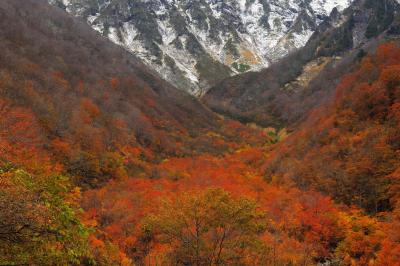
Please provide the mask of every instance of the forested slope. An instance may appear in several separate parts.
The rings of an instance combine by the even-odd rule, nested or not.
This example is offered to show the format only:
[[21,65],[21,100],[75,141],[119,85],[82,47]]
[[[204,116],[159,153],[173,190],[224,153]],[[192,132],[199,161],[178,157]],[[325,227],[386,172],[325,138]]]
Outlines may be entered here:
[[[116,175],[121,169],[121,162],[137,155],[144,161],[160,160],[164,156],[181,156],[210,151],[216,153],[221,153],[229,148],[228,142],[241,142],[234,139],[235,129],[231,129],[213,113],[192,97],[176,89],[155,75],[137,59],[127,52],[95,33],[88,25],[73,18],[64,12],[41,1],[1,1],[0,34],[0,64],[0,96],[5,104],[17,107],[24,107],[35,117],[41,137],[46,144],[46,149],[65,165],[69,174],[79,177],[82,182],[94,185]],[[142,166],[133,164],[124,168],[134,172]],[[207,134],[208,130],[217,134]]]
[[87,26],[47,4],[45,0],[2,0],[0,7],[0,265],[7,265],[336,265],[399,265],[400,258],[399,157],[400,50],[398,41],[380,40],[385,44],[371,43],[363,54],[349,61],[345,76],[337,72],[338,86],[333,86],[323,101],[328,104],[314,109],[306,120],[298,124],[294,132],[244,125],[236,121],[220,118],[196,100],[167,84],[149,71],[136,59],[90,30]]
[[277,179],[286,178],[296,182],[299,187],[306,188],[312,187],[320,191],[324,191],[340,201],[349,205],[357,205],[372,213],[391,210],[399,191],[394,190],[398,183],[400,140],[399,114],[400,94],[400,59],[399,42],[381,45],[373,56],[365,57],[354,72],[344,76],[335,91],[335,96],[326,105],[313,110],[306,122],[301,125],[298,131],[291,136],[283,143],[277,145],[266,164],[268,171],[267,177],[277,175]]

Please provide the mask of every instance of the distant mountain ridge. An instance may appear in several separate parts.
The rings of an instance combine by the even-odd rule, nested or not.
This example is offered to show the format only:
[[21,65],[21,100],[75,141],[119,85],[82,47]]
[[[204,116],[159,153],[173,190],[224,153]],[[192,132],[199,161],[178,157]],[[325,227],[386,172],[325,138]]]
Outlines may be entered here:
[[215,111],[238,119],[244,122],[254,122],[264,126],[283,127],[292,126],[307,116],[310,110],[319,105],[324,104],[324,100],[328,98],[342,77],[351,70],[363,56],[374,50],[379,43],[399,37],[400,29],[399,3],[395,0],[356,0],[343,12],[332,12],[329,18],[320,25],[304,47],[275,63],[268,68],[258,72],[247,73],[226,79],[209,90],[202,100]]
[[348,6],[350,0],[206,0],[193,1],[157,0],[49,0],[50,3],[57,5],[76,16],[82,17],[95,29],[116,43],[121,45],[139,57],[148,65],[159,73],[162,77],[176,86],[195,95],[202,95],[210,87],[225,78],[235,74],[262,69],[291,51],[304,45],[318,26],[331,12],[336,7],[342,9]]

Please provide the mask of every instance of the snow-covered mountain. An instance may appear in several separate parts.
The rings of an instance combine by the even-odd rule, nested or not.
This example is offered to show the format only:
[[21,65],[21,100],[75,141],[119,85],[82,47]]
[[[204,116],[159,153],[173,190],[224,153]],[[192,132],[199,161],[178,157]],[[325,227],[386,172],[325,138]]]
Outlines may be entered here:
[[57,4],[72,14],[84,18],[95,29],[136,55],[168,81],[180,88],[186,90],[195,95],[201,95],[210,86],[231,75],[252,70],[256,70],[266,67],[272,62],[286,55],[292,50],[303,46],[319,24],[334,8],[343,9],[349,5],[350,0],[48,0],[53,4]]

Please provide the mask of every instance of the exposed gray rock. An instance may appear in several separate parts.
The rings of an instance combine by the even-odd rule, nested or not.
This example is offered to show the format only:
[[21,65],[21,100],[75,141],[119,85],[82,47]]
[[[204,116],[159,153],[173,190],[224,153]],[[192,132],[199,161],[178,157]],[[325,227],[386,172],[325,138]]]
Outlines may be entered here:
[[53,4],[57,5],[76,16],[82,17],[95,29],[116,43],[120,44],[143,60],[166,79],[178,87],[196,95],[202,95],[208,87],[231,75],[252,70],[259,70],[305,44],[316,28],[336,5],[344,9],[350,0],[48,0]]

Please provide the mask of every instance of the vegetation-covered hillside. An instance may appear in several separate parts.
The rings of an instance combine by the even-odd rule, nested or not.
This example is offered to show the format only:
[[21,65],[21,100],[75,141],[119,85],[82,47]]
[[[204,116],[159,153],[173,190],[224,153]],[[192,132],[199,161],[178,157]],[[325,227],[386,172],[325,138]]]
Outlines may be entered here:
[[[176,89],[155,75],[138,60],[118,46],[113,45],[82,22],[77,21],[59,9],[51,7],[43,1],[5,1],[1,3],[0,54],[0,96],[6,104],[16,108],[26,108],[35,118],[39,134],[46,145],[46,149],[54,155],[57,160],[62,161],[68,173],[79,178],[82,182],[94,185],[121,173],[121,165],[130,175],[141,169],[142,165],[131,161],[157,161],[166,156],[182,156],[209,151],[216,154],[222,153],[230,148],[228,144],[240,145],[240,141],[234,137],[236,129],[230,129],[229,125],[223,121],[192,97]],[[216,134],[207,134],[209,130]]]
[[2,0],[0,7],[0,265],[236,265],[400,265],[400,193],[399,189],[400,115],[400,45],[398,40],[370,43],[364,53],[347,62],[346,75],[334,74],[341,80],[323,100],[324,106],[319,106],[289,134],[285,129],[262,128],[254,124],[246,125],[218,116],[195,99],[161,80],[135,58],[93,32],[90,28],[42,0]]

